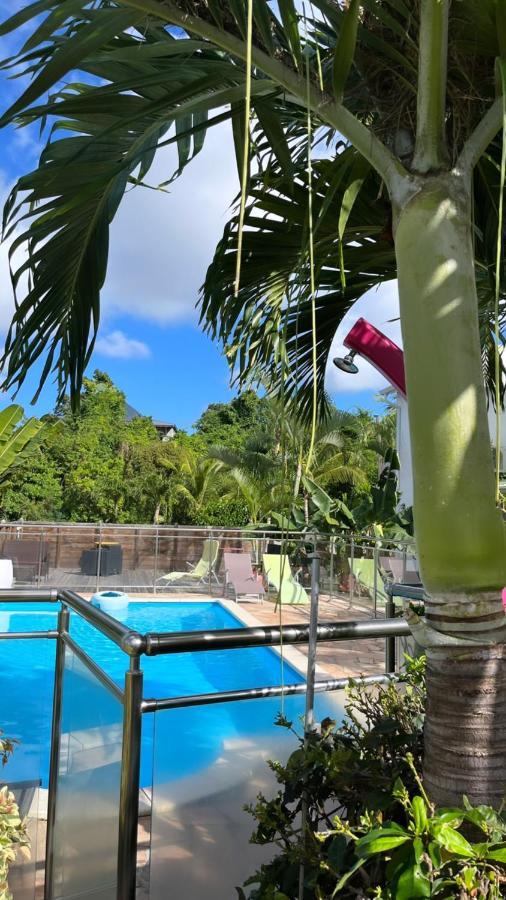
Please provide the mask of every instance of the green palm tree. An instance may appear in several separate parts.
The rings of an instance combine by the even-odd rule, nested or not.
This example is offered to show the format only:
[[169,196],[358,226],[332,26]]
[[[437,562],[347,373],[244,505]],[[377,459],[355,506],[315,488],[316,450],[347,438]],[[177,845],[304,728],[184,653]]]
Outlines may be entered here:
[[[464,792],[477,801],[500,804],[506,787],[504,619],[499,590],[506,581],[505,527],[496,505],[481,357],[494,358],[489,312],[498,229],[502,242],[500,158],[504,100],[501,95],[506,62],[503,0],[419,0],[415,4],[400,0],[313,0],[314,22],[301,22],[294,0],[282,0],[277,14],[266,0],[253,0],[252,105],[260,175],[250,179],[241,292],[222,289],[219,268],[207,283],[203,316],[218,316],[216,328],[242,372],[280,360],[287,373],[284,395],[299,397],[300,413],[309,413],[313,370],[313,302],[316,321],[318,386],[322,398],[324,364],[337,319],[370,286],[398,274],[414,468],[416,539],[423,578],[433,598],[427,605],[428,681],[425,769],[426,784],[436,802],[456,803]],[[7,385],[20,384],[34,361],[46,353],[43,381],[53,367],[76,398],[98,326],[100,292],[106,272],[108,229],[127,185],[144,182],[157,149],[172,140],[179,145],[179,173],[201,148],[207,127],[231,119],[240,161],[243,151],[247,0],[41,0],[19,11],[3,29],[5,33],[34,19],[33,32],[13,62],[32,75],[29,85],[1,122],[53,122],[38,168],[21,178],[5,209],[6,234],[20,226],[13,247],[26,246],[29,256],[14,273],[16,282],[26,267],[33,277],[18,303],[4,353]],[[332,158],[315,163],[315,297],[308,286],[307,172],[303,163],[308,110],[313,127],[313,145],[327,139]],[[273,157],[281,173],[278,184],[265,184],[264,167]],[[231,228],[222,247],[232,267],[238,237]],[[268,235],[258,270],[249,244]],[[485,309],[485,340],[480,341],[480,312]],[[86,74],[69,83],[70,71]]]
[[5,481],[16,467],[24,462],[36,449],[47,433],[48,427],[47,423],[32,417],[25,420],[23,407],[13,404],[0,411],[0,482]]
[[209,458],[214,464],[214,473],[226,473],[231,484],[223,493],[224,499],[240,498],[244,501],[248,510],[251,524],[258,524],[267,520],[275,502],[282,502],[281,496],[284,486],[282,460],[266,452],[262,442],[252,437],[242,451],[234,451],[224,447],[212,447],[209,451]]

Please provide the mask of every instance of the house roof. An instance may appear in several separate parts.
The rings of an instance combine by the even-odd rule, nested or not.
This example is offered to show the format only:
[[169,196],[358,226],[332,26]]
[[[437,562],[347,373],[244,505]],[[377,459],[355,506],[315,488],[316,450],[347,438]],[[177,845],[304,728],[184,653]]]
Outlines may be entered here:
[[142,414],[139,412],[127,402],[125,402],[125,417],[127,422],[129,422],[136,418],[140,418]]
[[[137,418],[143,417],[143,414],[138,411],[127,402],[125,404],[125,416],[127,423]],[[168,422],[161,420],[157,420],[153,419],[153,424],[155,428],[164,429],[173,429],[177,432],[177,427],[174,423]]]

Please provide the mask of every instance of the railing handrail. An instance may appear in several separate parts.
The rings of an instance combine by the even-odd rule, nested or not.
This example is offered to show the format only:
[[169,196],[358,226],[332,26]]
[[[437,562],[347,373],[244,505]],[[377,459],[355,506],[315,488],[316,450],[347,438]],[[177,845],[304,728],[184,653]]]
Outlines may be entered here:
[[[0,602],[17,602],[24,601],[37,602],[58,601],[74,610],[130,656],[150,656],[252,647],[300,644],[308,642],[310,625],[305,623],[272,626],[181,632],[149,632],[144,634],[134,631],[72,591],[12,591],[5,589],[0,591]],[[411,633],[407,622],[401,619],[371,620],[362,621],[352,620],[320,623],[317,628],[316,641],[344,641],[371,638],[406,636]]]
[[384,546],[389,544],[397,546],[414,546],[414,538],[377,537],[343,529],[332,534],[317,532],[318,531],[302,532],[297,530],[281,532],[275,529],[263,528],[254,529],[248,526],[229,527],[215,526],[199,526],[170,524],[132,523],[86,522],[25,521],[24,520],[0,522],[0,530],[9,528],[45,530],[95,531],[100,528],[107,531],[114,530],[121,532],[147,532],[160,537],[173,533],[183,537],[194,535],[207,537],[211,534],[216,537],[229,535],[253,540],[263,537],[284,542],[288,540],[298,540],[305,543],[319,542],[330,543],[339,539],[363,542],[369,546]]

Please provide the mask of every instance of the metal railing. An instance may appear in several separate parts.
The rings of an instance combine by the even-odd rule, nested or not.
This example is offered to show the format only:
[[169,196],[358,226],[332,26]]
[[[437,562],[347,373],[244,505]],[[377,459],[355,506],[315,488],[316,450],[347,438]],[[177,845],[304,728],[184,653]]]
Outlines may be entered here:
[[[365,684],[385,683],[395,678],[395,638],[410,635],[407,623],[403,619],[353,621],[300,624],[271,627],[238,628],[203,632],[162,633],[150,632],[143,634],[130,629],[105,612],[91,605],[76,593],[66,590],[26,591],[0,591],[0,602],[21,602],[56,603],[60,605],[57,630],[0,633],[0,640],[19,638],[56,639],[57,645],[54,678],[53,705],[49,775],[44,900],[54,900],[54,868],[60,753],[62,730],[62,705],[65,650],[70,647],[84,666],[123,704],[123,718],[117,871],[117,900],[134,900],[136,892],[137,849],[139,817],[140,764],[142,721],[144,715],[161,710],[207,705],[307,693],[310,682],[257,687],[176,697],[143,697],[142,656],[161,656],[176,653],[209,652],[242,648],[298,645],[325,642],[353,641],[368,638],[386,638],[386,672],[363,678]],[[71,610],[122,650],[128,663],[121,689],[68,632]],[[310,689],[316,693],[340,691],[349,683],[348,677],[313,680]],[[311,609],[317,610],[317,592]],[[310,668],[314,674],[314,652]]]
[[[384,606],[384,579],[391,576],[383,565],[390,557],[402,565],[403,573],[417,567],[413,540],[375,539],[368,535],[343,531],[334,535],[293,532],[281,534],[277,530],[242,528],[202,528],[190,526],[173,526],[67,523],[0,522],[0,557],[13,558],[15,587],[62,588],[93,594],[105,589],[115,589],[138,595],[147,594],[195,593],[213,597],[222,596],[227,589],[223,553],[234,551],[249,552],[257,569],[261,570],[263,553],[275,550],[286,553],[295,576],[304,585],[310,585],[310,557],[315,548],[321,555],[321,593],[324,600],[338,599],[368,609],[375,617]],[[219,545],[218,558],[202,579],[192,579],[191,569],[202,557],[204,541],[217,540]],[[373,568],[364,571],[363,559],[373,561]],[[187,574],[173,580],[167,576],[177,572],[181,574]],[[116,547],[113,565],[111,545]],[[16,555],[17,541],[22,552]]]

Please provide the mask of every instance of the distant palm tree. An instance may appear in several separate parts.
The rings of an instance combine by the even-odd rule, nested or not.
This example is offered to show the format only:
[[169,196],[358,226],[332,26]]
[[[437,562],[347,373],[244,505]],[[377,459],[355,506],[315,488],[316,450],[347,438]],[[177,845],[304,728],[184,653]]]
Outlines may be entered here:
[[[4,481],[16,467],[25,461],[37,448],[47,432],[50,425],[44,421],[31,417],[24,419],[24,411],[21,406],[13,404],[0,411],[0,482]],[[55,422],[52,427],[57,427]]]

